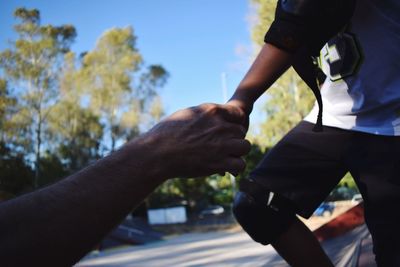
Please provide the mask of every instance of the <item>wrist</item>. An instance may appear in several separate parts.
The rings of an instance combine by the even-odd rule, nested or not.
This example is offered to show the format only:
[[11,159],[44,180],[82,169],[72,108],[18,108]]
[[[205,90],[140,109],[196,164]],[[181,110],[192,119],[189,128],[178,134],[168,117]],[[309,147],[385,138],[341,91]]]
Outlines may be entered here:
[[135,173],[139,172],[143,175],[146,176],[149,182],[151,181],[158,184],[162,183],[169,178],[168,172],[168,168],[166,165],[166,159],[168,157],[160,146],[160,143],[157,136],[146,133],[134,139],[128,143],[121,149],[121,153],[124,153],[123,157],[127,158],[128,163],[130,171]]
[[228,104],[236,106],[242,109],[246,114],[247,115],[249,115],[252,111],[254,103],[254,100],[244,94],[240,94],[240,92],[236,92],[228,102]]

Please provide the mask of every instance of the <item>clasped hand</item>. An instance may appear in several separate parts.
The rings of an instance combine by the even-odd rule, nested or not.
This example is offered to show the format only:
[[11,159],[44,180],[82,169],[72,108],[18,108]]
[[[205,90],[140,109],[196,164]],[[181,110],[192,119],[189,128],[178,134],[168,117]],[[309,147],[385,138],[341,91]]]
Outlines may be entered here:
[[154,147],[164,160],[166,178],[179,177],[193,177],[204,176],[216,173],[220,173],[229,172],[235,175],[244,170],[245,166],[245,162],[241,157],[250,151],[250,145],[249,141],[245,140],[247,116],[241,109],[233,105],[203,104],[202,105],[181,110],[173,114],[162,121],[149,131],[146,135],[154,143]]

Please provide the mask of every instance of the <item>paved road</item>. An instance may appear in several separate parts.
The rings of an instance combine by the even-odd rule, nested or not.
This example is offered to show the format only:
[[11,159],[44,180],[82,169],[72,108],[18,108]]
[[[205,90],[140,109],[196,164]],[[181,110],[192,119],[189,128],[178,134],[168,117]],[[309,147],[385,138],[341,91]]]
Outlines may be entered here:
[[[193,267],[197,266],[218,267],[233,267],[237,266],[244,267],[259,267],[263,266],[284,267],[288,266],[275,252],[271,246],[262,246],[254,242],[245,234],[241,231],[219,232],[186,234],[148,245],[130,247],[101,253],[97,255],[90,255],[76,266],[123,266],[158,267]],[[358,249],[361,240],[369,235],[365,225],[364,225],[343,236],[323,242],[323,246],[326,251],[337,267],[343,267],[356,266],[356,259],[353,255],[358,255]]]
[[[202,233],[186,234],[171,238],[167,240],[142,246],[138,246],[102,253],[97,256],[90,256],[76,266],[134,266],[147,267],[170,266],[178,267],[187,266],[243,266],[253,267],[260,266],[271,266],[266,264],[272,260],[276,261],[279,257],[270,246],[264,247],[251,240],[247,235],[240,231],[222,232]],[[288,266],[282,262],[282,265],[272,265],[275,266]]]

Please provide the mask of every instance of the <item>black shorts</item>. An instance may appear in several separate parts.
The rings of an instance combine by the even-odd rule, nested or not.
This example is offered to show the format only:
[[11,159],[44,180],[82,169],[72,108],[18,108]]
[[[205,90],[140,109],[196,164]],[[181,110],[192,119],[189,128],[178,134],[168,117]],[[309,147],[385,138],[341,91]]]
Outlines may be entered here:
[[400,250],[400,137],[392,136],[381,136],[324,126],[324,132],[312,132],[314,124],[303,121],[286,135],[274,148],[270,150],[251,174],[250,178],[263,185],[269,190],[282,195],[292,200],[298,214],[306,218],[310,217],[319,204],[323,201],[346,173],[350,172],[354,178],[364,199],[365,215],[366,222],[373,237],[375,245],[379,244]]

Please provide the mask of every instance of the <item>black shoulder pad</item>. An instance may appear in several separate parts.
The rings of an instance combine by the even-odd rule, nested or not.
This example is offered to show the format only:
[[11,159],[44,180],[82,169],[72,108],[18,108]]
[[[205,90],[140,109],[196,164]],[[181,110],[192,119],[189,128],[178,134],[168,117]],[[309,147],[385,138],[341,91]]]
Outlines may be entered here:
[[282,9],[287,12],[293,14],[301,16],[306,16],[314,14],[317,12],[319,3],[317,3],[324,0],[283,0],[281,3]]
[[342,29],[343,29],[350,20],[354,12],[356,0],[279,0],[276,9],[275,19],[265,37],[265,41],[285,50],[291,53],[294,53],[306,45],[311,54],[316,55],[325,43]]
[[276,8],[275,19],[270,28],[265,36],[265,42],[269,43],[294,55],[293,67],[315,94],[319,107],[318,120],[314,131],[321,131],[322,127],[322,100],[316,80],[316,73],[311,56],[317,56],[324,44],[346,27],[350,20],[353,14],[357,0],[279,0]]

